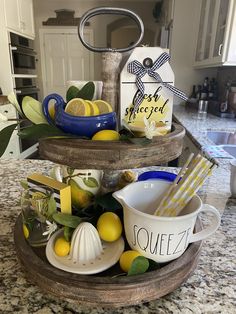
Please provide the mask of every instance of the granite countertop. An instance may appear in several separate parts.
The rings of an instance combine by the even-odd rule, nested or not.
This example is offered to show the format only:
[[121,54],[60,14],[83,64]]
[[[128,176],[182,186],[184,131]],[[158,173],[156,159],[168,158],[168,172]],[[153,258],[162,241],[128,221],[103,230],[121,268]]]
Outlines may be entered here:
[[[48,161],[36,160],[0,160],[1,187],[0,192],[1,211],[0,215],[1,227],[0,234],[1,238],[0,245],[0,276],[1,280],[0,293],[0,313],[34,313],[41,314],[64,313],[92,313],[97,314],[114,313],[140,313],[144,314],[155,313],[182,313],[207,313],[232,314],[236,312],[235,284],[236,270],[235,236],[236,228],[236,200],[229,198],[229,176],[228,161],[224,160],[212,176],[207,181],[199,193],[203,201],[216,206],[222,214],[222,222],[220,227],[213,236],[204,241],[201,256],[197,267],[193,274],[188,280],[172,293],[160,299],[139,305],[115,309],[96,307],[92,308],[69,300],[60,300],[52,295],[43,293],[36,285],[31,284],[28,280],[16,257],[13,239],[13,230],[15,221],[20,211],[19,198],[21,190],[19,182],[29,174],[35,171],[47,174],[54,164]],[[201,147],[204,140],[204,135],[201,130],[196,132],[193,121],[193,116],[182,108],[176,108],[175,116],[187,129],[188,133],[195,137]],[[217,124],[212,123],[208,128],[218,128]],[[174,168],[170,171],[176,172],[178,170]],[[150,167],[155,169],[158,167]]]

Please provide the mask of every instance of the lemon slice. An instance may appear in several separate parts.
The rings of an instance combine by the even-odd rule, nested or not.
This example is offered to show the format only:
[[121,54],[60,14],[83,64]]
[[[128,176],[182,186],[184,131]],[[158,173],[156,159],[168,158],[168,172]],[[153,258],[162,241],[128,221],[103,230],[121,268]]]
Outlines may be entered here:
[[98,115],[100,114],[99,108],[98,108],[97,104],[94,103],[94,102],[87,100],[86,99],[86,103],[88,103],[90,107],[91,111],[91,115],[90,113],[91,116]]
[[71,115],[76,116],[90,116],[91,112],[90,106],[86,101],[81,98],[75,98],[71,100],[67,103],[67,104],[65,108],[65,112]]
[[97,100],[93,101],[93,104],[96,104],[99,110],[100,114],[103,114],[108,113],[113,111],[113,110],[110,104],[103,100]]

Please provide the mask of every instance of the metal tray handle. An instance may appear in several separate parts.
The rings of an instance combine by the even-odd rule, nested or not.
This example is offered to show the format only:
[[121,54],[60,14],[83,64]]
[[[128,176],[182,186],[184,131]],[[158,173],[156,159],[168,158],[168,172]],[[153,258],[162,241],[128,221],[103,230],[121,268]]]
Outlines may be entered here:
[[[89,50],[95,52],[125,52],[133,49],[137,46],[138,46],[142,39],[144,34],[144,27],[143,23],[141,19],[137,14],[130,10],[122,8],[104,7],[97,7],[99,8],[94,8],[86,12],[81,18],[80,23],[78,27],[78,34],[81,41],[84,46]],[[98,15],[102,15],[103,14],[114,14],[121,15],[129,17],[135,21],[137,25],[140,32],[139,39],[138,37],[137,41],[128,47],[124,48],[119,48],[99,47],[93,47],[85,41],[83,36],[84,32],[85,22],[86,24],[87,20],[93,17]]]

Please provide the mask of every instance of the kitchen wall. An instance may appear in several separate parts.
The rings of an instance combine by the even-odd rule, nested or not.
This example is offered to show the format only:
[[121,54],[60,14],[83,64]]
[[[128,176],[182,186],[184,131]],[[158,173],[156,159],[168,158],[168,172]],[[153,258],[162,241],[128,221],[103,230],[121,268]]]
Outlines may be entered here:
[[[157,1],[108,1],[98,1],[100,0],[83,1],[69,0],[71,1],[61,0],[34,0],[34,7],[35,23],[36,37],[35,42],[37,51],[40,52],[39,39],[39,29],[45,28],[48,26],[43,26],[42,22],[47,20],[50,17],[55,17],[56,15],[54,11],[60,9],[69,9],[75,11],[75,17],[80,17],[83,13],[92,8],[100,6],[123,7],[130,9],[136,12],[142,19],[145,25],[145,28],[149,28],[155,32],[158,31],[158,25],[152,15],[152,11],[156,2]],[[104,20],[104,16],[91,19],[91,26],[94,31],[94,46],[106,46],[106,25],[114,20],[114,17],[107,15]],[[101,79],[101,56],[99,53],[95,53],[95,66],[94,70],[95,74],[93,79],[97,80]],[[40,59],[38,63],[39,75],[39,81],[41,78],[41,66]],[[123,35],[125,37],[125,31]],[[42,89],[42,86],[39,87]]]
[[[170,51],[171,49],[171,62],[172,68],[175,74],[175,85],[190,96],[193,85],[203,84],[204,77],[216,77],[217,73],[217,68],[199,69],[194,69],[193,65],[194,61],[197,40],[198,32],[198,27],[195,25],[199,25],[200,9],[201,1],[191,0],[175,0],[174,11],[174,18],[172,30],[172,37]],[[175,104],[182,102],[182,100],[175,98]]]

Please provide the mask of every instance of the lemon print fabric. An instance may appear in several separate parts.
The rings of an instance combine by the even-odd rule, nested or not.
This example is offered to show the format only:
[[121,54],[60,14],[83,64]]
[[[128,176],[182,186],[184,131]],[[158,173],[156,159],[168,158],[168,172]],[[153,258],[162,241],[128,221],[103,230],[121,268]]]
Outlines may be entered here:
[[71,187],[71,197],[72,205],[76,207],[77,209],[81,209],[86,207],[90,205],[92,201],[94,196],[90,191],[82,189],[79,184],[72,179],[70,179],[68,183]]

